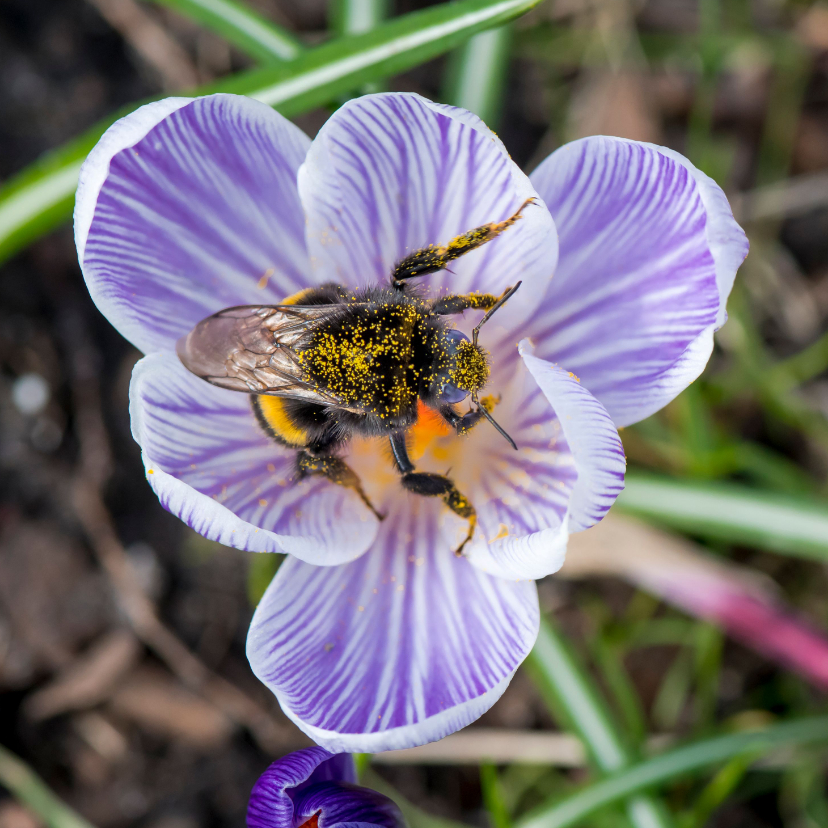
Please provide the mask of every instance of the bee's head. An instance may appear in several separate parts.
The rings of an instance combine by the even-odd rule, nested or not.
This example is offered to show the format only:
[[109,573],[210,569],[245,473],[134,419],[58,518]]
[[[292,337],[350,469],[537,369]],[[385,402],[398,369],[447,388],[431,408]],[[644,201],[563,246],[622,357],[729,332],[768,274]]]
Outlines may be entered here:
[[489,365],[485,351],[478,345],[473,343],[460,331],[452,329],[443,333],[443,346],[446,362],[445,367],[438,376],[433,386],[435,394],[441,402],[451,404],[459,403],[470,394],[475,395],[487,382],[489,375]]

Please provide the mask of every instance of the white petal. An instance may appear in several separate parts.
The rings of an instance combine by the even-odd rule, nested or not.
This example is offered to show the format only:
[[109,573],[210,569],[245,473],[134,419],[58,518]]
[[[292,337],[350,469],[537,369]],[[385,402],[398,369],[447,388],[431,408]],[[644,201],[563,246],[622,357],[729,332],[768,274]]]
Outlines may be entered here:
[[533,645],[539,624],[535,584],[495,579],[453,555],[439,539],[437,516],[442,504],[412,496],[398,501],[396,510],[382,523],[374,547],[357,561],[334,569],[313,567],[288,558],[257,608],[248,636],[248,656],[255,673],[276,695],[285,713],[310,737],[329,750],[372,752],[409,747],[438,739],[472,722],[496,701]]
[[354,559],[368,548],[375,536],[377,521],[353,492],[319,478],[294,481],[295,453],[276,444],[259,428],[247,395],[217,388],[187,372],[173,354],[161,353],[145,357],[135,367],[130,388],[130,411],[134,439],[140,444],[149,481],[163,506],[204,536],[230,546],[251,551],[286,552],[317,565],[333,565]]

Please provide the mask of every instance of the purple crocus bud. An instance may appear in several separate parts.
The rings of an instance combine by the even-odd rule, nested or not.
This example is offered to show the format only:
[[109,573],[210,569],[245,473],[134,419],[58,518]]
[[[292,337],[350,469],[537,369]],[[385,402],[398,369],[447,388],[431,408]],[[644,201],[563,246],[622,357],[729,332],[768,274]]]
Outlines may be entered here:
[[[208,538],[242,549],[289,554],[256,610],[248,639],[248,657],[257,676],[276,694],[285,713],[310,737],[331,751],[369,752],[408,747],[441,738],[475,720],[499,698],[536,639],[539,617],[535,580],[561,567],[569,537],[601,521],[624,486],[625,456],[617,428],[641,420],[671,400],[704,370],[747,241],[719,187],[686,159],[663,147],[606,137],[587,138],[557,149],[529,177],[518,168],[497,136],[474,114],[403,92],[351,99],[334,113],[312,141],[277,112],[254,100],[225,94],[153,102],[113,125],[83,164],[76,203],[75,232],[81,268],[94,301],[111,322],[146,355],[135,367],[129,396],[133,435],[141,447],[148,479],[164,507]],[[239,305],[273,306],[324,284],[342,299],[364,289],[389,289],[396,265],[417,249],[439,249],[474,228],[501,223],[509,228],[439,271],[413,279],[425,303],[450,293],[500,296],[520,281],[522,286],[484,327],[480,341],[491,356],[486,394],[493,418],[516,443],[517,451],[485,421],[460,435],[446,428],[446,414],[425,405],[403,437],[419,472],[450,475],[478,520],[461,557],[453,554],[471,527],[437,497],[419,497],[406,490],[389,456],[387,437],[353,439],[336,447],[366,495],[316,475],[297,475],[297,435],[279,443],[257,417],[247,394],[210,384],[184,368],[175,345],[205,319]],[[200,330],[191,342],[199,371],[216,359]],[[451,315],[451,327],[467,334],[482,317],[472,308]],[[244,369],[274,359],[275,340]],[[445,383],[451,396],[467,386]],[[463,421],[465,401],[452,414]]]
[[247,825],[251,828],[334,828],[338,826],[376,826],[380,828],[404,828],[405,824],[398,807],[388,798],[372,790],[357,785],[353,759],[350,754],[332,754],[320,747],[313,747],[292,753],[274,762],[260,778],[252,790],[247,815]]

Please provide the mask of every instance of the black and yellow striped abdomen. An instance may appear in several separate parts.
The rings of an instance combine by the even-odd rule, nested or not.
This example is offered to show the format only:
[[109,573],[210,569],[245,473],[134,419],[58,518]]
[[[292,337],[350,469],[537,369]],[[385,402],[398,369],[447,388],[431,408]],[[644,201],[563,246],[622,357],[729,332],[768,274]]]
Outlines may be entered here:
[[308,432],[296,423],[289,410],[289,401],[279,397],[270,395],[253,395],[251,399],[253,408],[260,425],[273,439],[285,446],[295,448],[302,448],[308,445],[310,438]]

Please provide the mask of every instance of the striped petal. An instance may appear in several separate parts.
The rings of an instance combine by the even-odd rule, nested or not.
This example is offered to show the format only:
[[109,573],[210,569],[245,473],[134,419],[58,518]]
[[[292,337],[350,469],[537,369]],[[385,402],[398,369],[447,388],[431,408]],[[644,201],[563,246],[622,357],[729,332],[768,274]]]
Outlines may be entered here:
[[[513,345],[515,357],[496,370],[492,387],[501,399],[492,413],[518,445],[517,452],[484,421],[463,438],[451,434],[434,442],[427,469],[437,471],[450,466],[460,489],[469,497],[477,512],[478,527],[464,554],[474,565],[491,574],[506,578],[539,578],[556,571],[562,565],[568,536],[566,516],[578,474],[575,461],[558,418]],[[445,529],[448,550],[456,548],[467,532],[467,523],[445,509],[440,516]],[[454,457],[447,452],[452,444],[460,446]]]
[[[411,252],[431,244],[441,244],[477,226],[506,219],[536,193],[528,179],[510,159],[499,139],[475,116],[464,110],[433,103],[417,95],[393,93],[356,98],[339,109],[321,129],[299,174],[299,189],[308,217],[308,247],[314,269],[326,278],[352,285],[387,283],[396,262]],[[557,252],[557,242],[549,212],[539,203],[526,208],[523,218],[497,238],[451,264],[451,272],[426,277],[425,282],[459,292],[478,290],[498,293],[521,278],[527,284],[510,305],[533,301],[553,273]]]
[[294,752],[272,763],[253,788],[248,806],[247,821],[248,828],[295,828],[299,823],[294,820],[294,808],[293,799],[297,791],[313,783],[340,779],[352,783],[357,780],[352,757],[346,754],[333,755],[322,748],[315,746]]
[[301,825],[318,813],[318,828],[333,828],[338,825],[347,828],[358,828],[372,826],[380,828],[405,828],[405,822],[399,809],[393,801],[381,794],[367,788],[346,784],[329,782],[319,784],[302,791],[296,797],[294,803],[295,824]]
[[495,702],[534,643],[538,626],[537,594],[533,583],[501,580],[482,573],[464,558],[456,558],[439,539],[437,517],[443,504],[412,496],[396,500],[396,509],[383,521],[372,549],[357,560],[331,571],[288,558],[280,569],[254,614],[248,638],[248,657],[255,673],[276,694],[285,713],[310,737],[329,750],[371,752],[409,747],[438,739],[472,722]]
[[164,507],[209,539],[249,551],[286,552],[323,567],[351,560],[366,550],[374,537],[377,521],[353,492],[318,478],[293,481],[295,454],[271,441],[258,426],[247,395],[217,388],[188,373],[173,354],[162,353],[146,356],[135,367],[130,388],[130,412],[134,437],[141,447],[148,479]]
[[549,156],[531,177],[553,216],[560,236],[560,259],[556,274],[533,320],[525,329],[536,344],[537,356],[568,366],[606,407],[618,427],[635,422],[660,409],[702,372],[712,349],[712,332],[726,320],[725,304],[738,268],[748,252],[747,238],[734,220],[726,198],[717,185],[676,152],[652,145],[608,137],[592,137],[568,144]]
[[296,187],[296,175],[311,141],[296,127],[269,107],[245,97],[221,94],[196,99],[174,98],[146,105],[110,127],[88,157],[81,171],[75,211],[75,235],[81,266],[92,298],[109,321],[144,353],[173,348],[176,339],[209,314],[233,305],[275,303],[309,285],[309,265],[304,239],[304,219]]
[[355,784],[357,780],[353,757],[346,753],[331,755],[325,748],[314,747],[296,751],[276,760],[259,778],[253,788],[247,810],[247,828],[297,828],[315,817],[320,828],[332,828],[337,825],[376,825],[382,828],[404,828],[405,824],[398,808],[388,797]]
[[274,762],[258,780],[251,793],[247,816],[247,825],[251,828],[298,828],[315,817],[319,828],[334,828],[334,826],[373,825],[383,828],[404,828],[404,822],[397,806],[388,798],[372,790],[357,786],[353,758],[348,754],[333,755],[320,747],[312,747],[292,753]]
[[602,519],[624,487],[626,460],[619,435],[606,409],[584,386],[578,376],[533,355],[531,345],[525,340],[520,343],[520,352],[527,367],[554,410],[561,424],[563,434],[572,453],[577,473],[569,504],[569,532],[575,532],[588,528]]
[[508,419],[510,432],[519,446],[519,452],[490,453],[486,460],[487,470],[480,475],[480,488],[489,495],[486,502],[476,490],[474,499],[483,532],[468,549],[469,560],[483,570],[504,577],[538,579],[558,570],[563,563],[569,533],[591,527],[605,515],[624,486],[625,459],[621,441],[608,413],[571,373],[533,356],[530,344],[523,340],[519,346],[524,365],[515,372],[525,374],[532,385],[521,394],[512,389],[511,394],[520,403]]

